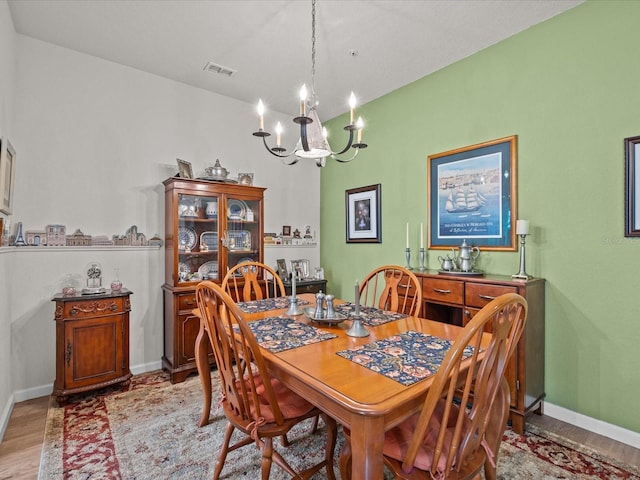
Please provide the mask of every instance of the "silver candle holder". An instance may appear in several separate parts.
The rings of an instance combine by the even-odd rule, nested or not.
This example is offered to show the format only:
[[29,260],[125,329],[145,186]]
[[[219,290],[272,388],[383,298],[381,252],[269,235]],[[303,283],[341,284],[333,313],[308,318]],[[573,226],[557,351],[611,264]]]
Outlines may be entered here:
[[419,250],[419,259],[420,265],[418,269],[418,270],[422,272],[426,270],[425,263],[425,248],[423,247],[422,246]]
[[413,270],[410,263],[411,259],[411,251],[409,247],[408,246],[405,250],[406,263],[406,267],[405,268],[409,270]]
[[346,335],[353,337],[365,337],[370,335],[366,328],[361,324],[360,317],[361,314],[360,309],[360,298],[359,285],[356,280],[355,288],[355,292],[354,313],[349,317],[352,318],[352,323],[350,327],[346,332]]
[[292,294],[290,298],[290,304],[289,308],[286,313],[286,315],[295,316],[303,314],[303,310],[298,304],[298,300],[296,296],[296,277],[295,272],[292,275],[291,283],[292,287]]
[[529,221],[525,220],[517,220],[516,225],[516,233],[520,238],[520,258],[519,273],[512,275],[512,278],[517,279],[522,279],[527,280],[533,278],[532,276],[527,274],[525,266],[525,255],[526,257],[525,247],[526,237],[529,233]]

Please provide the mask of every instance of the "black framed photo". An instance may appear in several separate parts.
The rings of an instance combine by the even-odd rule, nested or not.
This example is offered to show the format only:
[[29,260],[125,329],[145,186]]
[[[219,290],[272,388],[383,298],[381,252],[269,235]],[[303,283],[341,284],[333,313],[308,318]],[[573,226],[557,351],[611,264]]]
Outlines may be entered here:
[[191,163],[177,158],[177,162],[179,170],[179,176],[182,178],[192,179],[193,177],[193,172]]
[[381,184],[377,184],[368,186],[346,190],[345,194],[346,216],[346,243],[381,243]]
[[276,260],[277,264],[277,272],[280,277],[283,281],[288,281],[288,272],[286,263],[285,259],[278,259]]
[[633,137],[629,137],[624,139],[625,154],[625,237],[640,237],[640,199],[638,196],[638,187],[640,184],[640,135]]
[[428,156],[427,165],[429,249],[446,249],[459,246],[464,239],[470,245],[489,250],[516,251],[515,221],[517,214],[516,182],[517,177],[516,166],[516,135],[507,137]]

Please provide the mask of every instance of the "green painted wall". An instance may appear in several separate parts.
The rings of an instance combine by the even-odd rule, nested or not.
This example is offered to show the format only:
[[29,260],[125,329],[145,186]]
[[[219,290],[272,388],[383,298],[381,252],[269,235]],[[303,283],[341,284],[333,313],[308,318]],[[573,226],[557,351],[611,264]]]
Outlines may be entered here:
[[[432,154],[515,134],[518,138],[518,218],[530,219],[533,231],[527,240],[527,273],[546,278],[546,389],[548,402],[640,433],[640,415],[634,414],[640,394],[640,316],[638,282],[640,262],[640,239],[624,238],[624,138],[640,134],[640,29],[640,1],[591,1],[361,107],[358,112],[367,121],[363,139],[370,147],[349,165],[329,161],[321,177],[321,259],[333,294],[351,299],[353,284],[376,265],[391,263],[404,265],[405,223],[410,222],[414,256],[419,242],[418,224],[427,222],[426,157]],[[382,244],[347,244],[345,240],[345,189],[382,183]],[[518,271],[518,252],[482,252],[479,266],[487,272],[509,275]],[[329,130],[338,132],[347,119],[343,116],[326,123]],[[428,251],[428,267],[437,269],[440,250]]]

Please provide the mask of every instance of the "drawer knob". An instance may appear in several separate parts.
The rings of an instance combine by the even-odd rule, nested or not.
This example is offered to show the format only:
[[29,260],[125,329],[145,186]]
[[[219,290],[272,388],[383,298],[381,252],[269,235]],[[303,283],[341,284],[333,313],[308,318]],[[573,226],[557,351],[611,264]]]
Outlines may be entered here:
[[185,300],[185,304],[190,306],[195,304],[194,300],[190,298],[186,299]]

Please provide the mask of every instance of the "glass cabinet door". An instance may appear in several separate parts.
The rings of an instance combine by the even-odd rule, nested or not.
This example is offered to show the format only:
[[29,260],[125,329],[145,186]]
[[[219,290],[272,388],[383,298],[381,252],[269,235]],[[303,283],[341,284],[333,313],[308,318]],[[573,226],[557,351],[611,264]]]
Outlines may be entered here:
[[239,263],[246,261],[260,261],[260,224],[261,204],[261,200],[242,199],[238,198],[228,197],[226,205],[226,228],[223,233],[223,238],[222,243],[225,248],[226,255],[225,264],[229,269]]
[[219,208],[221,204],[219,196],[215,195],[203,196],[198,195],[178,194],[177,235],[177,257],[178,265],[177,274],[179,283],[190,282],[196,282],[202,280],[220,280],[219,257]]

